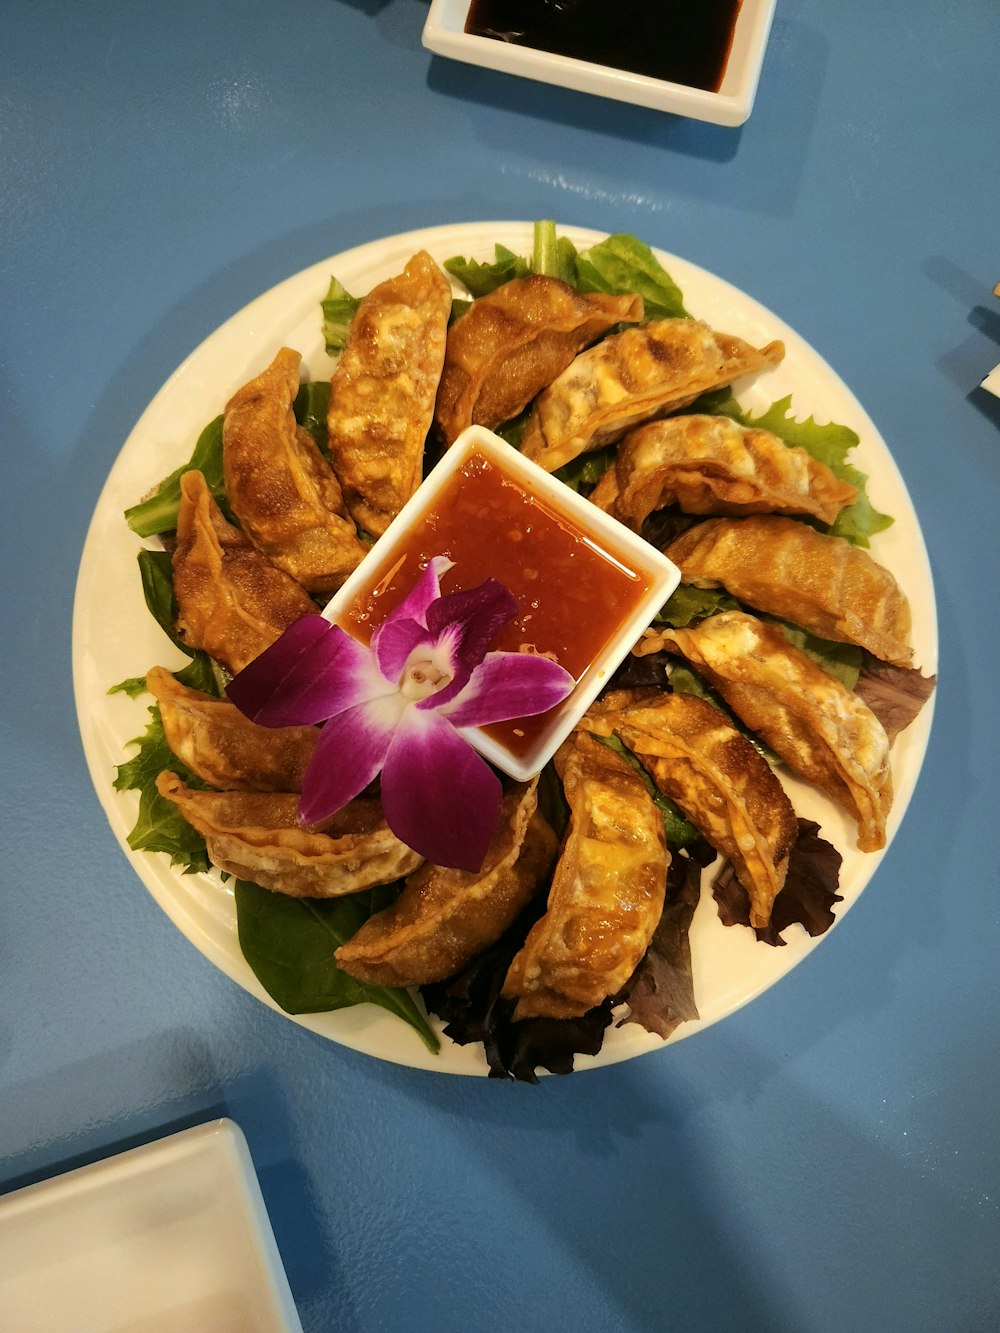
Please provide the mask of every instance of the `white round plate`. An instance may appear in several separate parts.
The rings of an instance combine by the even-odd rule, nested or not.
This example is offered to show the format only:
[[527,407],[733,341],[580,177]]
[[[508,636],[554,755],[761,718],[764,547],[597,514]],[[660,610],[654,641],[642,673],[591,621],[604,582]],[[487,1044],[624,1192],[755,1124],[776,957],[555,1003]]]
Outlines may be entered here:
[[[374,241],[312,266],[261,295],[210,335],[169,378],[137,423],[110,472],[92,519],[78,576],[73,627],[74,682],[80,727],[91,775],[114,832],[143,882],[169,917],[205,956],[253,995],[271,1005],[239,950],[232,891],[215,873],[184,875],[171,868],[165,855],[132,852],[126,842],[138,809],[138,793],[113,790],[116,766],[128,756],[127,743],[145,730],[148,702],[106,693],[111,685],[160,664],[177,669],[185,660],[163,635],[145,608],[135,559],[140,543],[124,522],[123,512],[189,457],[202,426],[220,413],[231,393],[265,367],[282,344],[299,350],[311,378],[329,377],[333,363],[324,350],[319,304],[334,273],[350,292],[361,296],[424,248],[440,261],[457,254],[491,260],[496,241],[523,255],[532,251],[532,224],[500,222],[440,226]],[[932,581],[923,538],[908,493],[887,446],[855,397],[819,355],[775,315],[723,280],[673,255],[656,253],[680,288],[689,312],[758,346],[778,337],[786,346],[784,362],[738,390],[741,404],[757,413],[791,392],[793,415],[849,425],[861,438],[850,460],[870,476],[869,495],[876,508],[895,517],[895,525],[873,539],[872,554],[895,572],[913,606],[915,661],[926,674],[936,670],[937,635]],[[758,942],[748,928],[722,926],[707,887],[691,927],[695,995],[701,1018],[678,1028],[674,1041],[720,1020],[778,981],[818,944],[797,925],[786,930],[781,949]],[[484,1075],[488,1068],[480,1047],[459,1047],[443,1037],[440,1055],[431,1055],[408,1025],[373,1005],[295,1018],[295,1022],[342,1044],[392,1062],[454,1074]],[[791,779],[784,780],[798,815],[813,819],[844,856],[837,917],[842,918],[874,873],[883,855],[858,852],[852,822],[816,791]],[[892,840],[911,797],[927,743],[933,708],[928,703],[915,723],[898,737],[893,752],[895,800],[887,835]],[[609,1030],[599,1056],[576,1058],[577,1069],[618,1062],[663,1047],[661,1039],[631,1024]],[[604,238],[598,233],[566,227],[562,231],[581,249]]]

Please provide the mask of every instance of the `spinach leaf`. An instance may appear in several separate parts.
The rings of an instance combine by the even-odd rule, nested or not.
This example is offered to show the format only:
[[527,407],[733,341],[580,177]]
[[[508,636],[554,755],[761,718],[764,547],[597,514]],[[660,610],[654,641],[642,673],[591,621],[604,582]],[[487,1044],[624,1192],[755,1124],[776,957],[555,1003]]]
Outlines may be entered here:
[[629,234],[614,234],[580,254],[576,262],[577,285],[582,292],[599,292],[621,295],[636,292],[644,298],[644,321],[666,318],[688,317],[680,290],[656,258],[649,246]]
[[350,326],[360,304],[360,298],[353,297],[335,277],[331,276],[329,287],[326,295],[321,302],[323,317],[323,333],[328,354],[336,355],[344,350]]
[[297,423],[308,431],[320,449],[326,452],[327,444],[327,419],[331,388],[329,380],[308,381],[301,384],[293,403],[293,410]]
[[[220,680],[210,657],[203,650],[194,650],[180,638],[175,629],[177,609],[172,580],[172,561],[169,552],[143,549],[138,556],[144,596],[148,610],[164,632],[177,647],[192,659],[188,666],[174,673],[177,680],[184,685],[218,696],[222,693]],[[116,689],[131,686],[134,682],[123,682]],[[125,688],[125,692],[132,693],[131,688]]]
[[204,839],[183,817],[177,807],[158,793],[155,783],[157,775],[166,768],[175,772],[191,787],[204,789],[205,785],[173,755],[167,744],[158,706],[152,705],[149,710],[151,719],[144,734],[129,743],[139,747],[137,753],[117,770],[114,786],[117,791],[140,790],[140,805],[136,824],[127,838],[131,849],[169,854],[172,864],[181,866],[185,874],[208,870],[210,864]]
[[368,1002],[380,1006],[411,1025],[430,1052],[437,1053],[440,1044],[422,1011],[408,991],[369,985],[356,980],[338,968],[334,960],[334,950],[349,939],[371,914],[378,897],[368,891],[333,900],[301,899],[272,892],[246,881],[236,880],[235,889],[239,942],[243,955],[268,994],[289,1014],[326,1012]]
[[173,531],[176,527],[180,496],[180,479],[184,472],[194,469],[202,472],[216,501],[227,517],[232,518],[226,501],[222,467],[222,435],[223,417],[220,415],[207,425],[200,434],[189,462],[177,469],[161,482],[147,499],[127,509],[124,514],[129,526],[139,537],[147,537]]

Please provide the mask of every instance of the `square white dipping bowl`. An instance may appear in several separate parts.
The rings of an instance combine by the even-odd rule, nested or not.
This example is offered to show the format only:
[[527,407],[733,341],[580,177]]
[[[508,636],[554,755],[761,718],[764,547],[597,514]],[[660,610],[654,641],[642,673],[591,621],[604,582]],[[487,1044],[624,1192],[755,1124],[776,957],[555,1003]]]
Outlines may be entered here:
[[724,76],[718,91],[713,92],[465,32],[471,0],[432,0],[422,37],[423,45],[432,52],[449,58],[567,88],[726,126],[739,126],[748,119],[753,106],[773,16],[776,0],[742,0]]
[[[462,433],[385,531],[379,541],[324,609],[325,617],[350,633],[355,626],[348,611],[359,599],[366,600],[399,558],[412,551],[413,537],[455,492],[450,487],[465,484],[458,475],[481,460],[559,521],[558,525],[591,548],[643,584],[626,613],[608,618],[608,636],[566,700],[548,713],[538,735],[516,750],[479,728],[464,728],[461,733],[483,756],[516,780],[525,781],[541,770],[562,743],[680,581],[680,570],[653,546],[582,497],[487,429],[474,425]],[[491,575],[503,584],[507,565],[519,552],[524,562],[526,549],[512,544],[508,550],[498,549]],[[562,596],[559,588],[545,582],[544,570],[536,591],[539,601]]]

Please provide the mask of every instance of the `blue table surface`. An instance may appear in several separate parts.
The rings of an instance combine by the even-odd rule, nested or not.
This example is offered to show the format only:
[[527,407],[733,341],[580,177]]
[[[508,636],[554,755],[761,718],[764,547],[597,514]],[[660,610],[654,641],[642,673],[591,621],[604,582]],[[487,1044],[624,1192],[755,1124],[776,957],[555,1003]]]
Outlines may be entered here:
[[[419,42],[428,7],[417,0],[286,0],[282,3],[6,0],[0,22],[0,426],[3,485],[2,771],[4,823],[0,947],[0,1191],[224,1113],[245,1130],[295,1299],[307,1330],[489,1329],[978,1330],[1000,1326],[1000,1219],[997,806],[1000,405],[976,386],[1000,357],[1000,163],[997,158],[1000,15],[990,1],[779,0],[755,110],[742,130],[713,127],[431,58]],[[311,1035],[244,993],[195,951],[147,894],[108,829],[84,763],[71,692],[70,627],[76,570],[90,515],[110,465],[152,394],[200,339],[261,290],[327,255],[387,233],[456,220],[541,217],[639,236],[715,271],[765,303],[813,343],[861,399],[894,451],[923,525],[936,583],[942,647],[936,718],[924,770],[899,836],[850,918],[786,980],[714,1029],[628,1064],[530,1086],[438,1076],[381,1063]]]

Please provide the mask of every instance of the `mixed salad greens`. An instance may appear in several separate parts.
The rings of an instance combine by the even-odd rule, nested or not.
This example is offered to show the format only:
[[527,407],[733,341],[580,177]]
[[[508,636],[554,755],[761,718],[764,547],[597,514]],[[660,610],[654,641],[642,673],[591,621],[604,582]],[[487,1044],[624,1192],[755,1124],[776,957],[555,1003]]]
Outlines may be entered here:
[[[410,992],[366,985],[337,969],[333,951],[399,891],[396,884],[332,900],[291,898],[236,880],[234,891],[241,951],[266,991],[287,1013],[304,1015],[373,1002],[404,1020],[432,1052],[439,1041],[421,1006]],[[533,1019],[513,1025],[499,991],[508,965],[545,903],[543,894],[503,938],[456,979],[423,989],[426,1008],[441,1015],[453,1040],[484,1042],[492,1074],[535,1081],[536,1066],[563,1073],[572,1068],[574,1051],[597,1052],[612,1016],[611,1000],[579,1020]],[[538,273],[558,277],[583,292],[643,295],[646,320],[688,316],[681,292],[647,245],[630,235],[614,235],[580,252],[551,222],[536,223],[533,253],[523,257],[498,244],[492,262],[456,256],[443,265],[470,295],[454,302],[452,319],[460,319],[471,301],[515,277]],[[618,741],[610,741],[642,774],[663,818],[668,843],[674,852],[662,924],[628,998],[634,1017],[665,1037],[679,1023],[695,1016],[687,931],[698,897],[701,867],[715,858],[712,849]],[[220,697],[226,685],[222,674],[206,653],[189,648],[177,637],[169,545],[177,520],[181,474],[192,467],[203,473],[217,502],[229,518],[222,467],[222,415],[205,426],[187,463],[162,481],[150,496],[126,510],[126,520],[137,537],[167,542],[138,552],[145,604],[170,641],[190,659],[176,678],[187,685]],[[117,769],[116,789],[139,791],[139,815],[128,840],[134,850],[162,853],[185,875],[210,869],[204,840],[154,787],[157,773],[170,767],[192,788],[206,786],[169,751],[156,704],[152,706],[146,732],[134,740],[135,754]],[[857,501],[841,512],[830,531],[862,546],[893,521],[873,508],[865,492],[865,476],[846,460],[859,437],[846,426],[795,419],[787,396],[756,417],[746,414],[728,388],[706,395],[687,411],[725,414],[744,424],[768,429],[790,445],[803,447],[859,490]],[[831,924],[839,856],[811,827],[769,932],[757,934],[780,946],[780,930],[796,919],[814,934]],[[680,586],[656,619],[679,628],[735,603],[726,593]],[[329,353],[341,351],[359,301],[334,276],[318,313]],[[853,689],[861,667],[861,650],[815,639],[788,625],[784,632]],[[304,383],[293,406],[297,420],[324,449],[329,382]],[[572,462],[557,475],[575,490],[589,491],[609,464],[613,450],[605,449]],[[567,810],[552,766],[541,777],[541,806],[558,835],[565,829]],[[723,874],[714,888],[723,921],[748,923],[740,886]],[[664,672],[657,656],[626,662],[613,684],[641,683]],[[689,667],[674,666],[670,686],[717,699]],[[141,677],[121,682],[112,689],[138,698],[147,688]],[[514,420],[499,431],[516,444],[524,420]],[[427,468],[439,457],[429,442]]]

